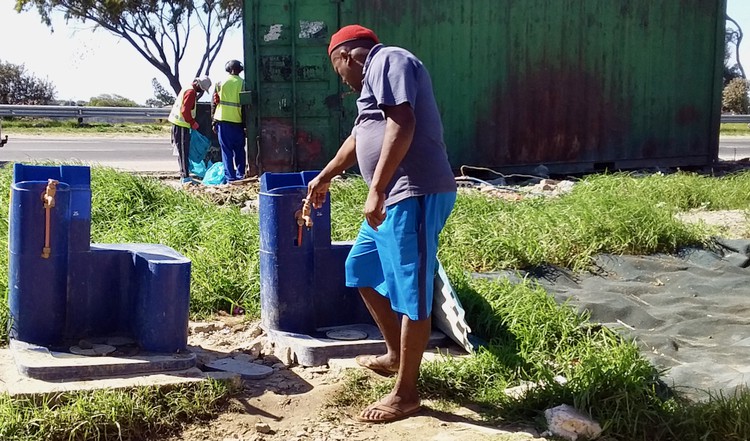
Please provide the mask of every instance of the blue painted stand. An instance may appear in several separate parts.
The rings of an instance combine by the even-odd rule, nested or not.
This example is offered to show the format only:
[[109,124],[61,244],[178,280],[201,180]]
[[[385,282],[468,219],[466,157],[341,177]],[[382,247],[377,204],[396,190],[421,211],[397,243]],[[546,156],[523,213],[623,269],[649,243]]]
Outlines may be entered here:
[[361,323],[374,323],[356,289],[346,287],[344,281],[344,263],[352,244],[347,242],[331,243],[331,230],[330,196],[326,197],[325,203],[321,208],[312,210],[313,226],[309,228],[303,227],[302,242],[297,244],[298,228],[294,213],[300,210],[307,193],[307,184],[317,175],[318,171],[305,171],[297,173],[266,173],[261,176],[261,187],[259,197],[260,229],[261,315],[262,325],[267,329],[304,334],[313,334],[321,328]]
[[[115,336],[133,339],[143,355],[186,352],[191,261],[167,246],[156,244],[90,244],[91,211],[90,169],[86,166],[35,166],[16,163],[14,167],[9,224],[9,279],[10,339],[60,352],[80,340]],[[46,231],[46,215],[42,197],[49,179],[58,181],[54,207],[50,209],[50,257],[42,256]],[[195,365],[194,359],[179,357],[183,360],[176,367],[185,369]]]
[[[317,175],[318,171],[305,171],[297,173],[266,173],[261,176],[261,187],[259,197],[260,232],[261,318],[261,324],[274,343],[291,348],[302,366],[316,366],[326,364],[332,358],[386,352],[383,338],[356,289],[345,287],[344,264],[353,242],[331,242],[331,211],[329,194],[321,208],[312,210],[313,226],[309,229],[303,226],[302,241],[298,243],[298,226],[294,214],[302,208],[303,200],[306,196],[308,183]],[[327,332],[331,330],[366,334],[367,338],[348,341],[329,338]],[[442,333],[434,332],[430,340],[432,347],[440,344],[446,339]]]

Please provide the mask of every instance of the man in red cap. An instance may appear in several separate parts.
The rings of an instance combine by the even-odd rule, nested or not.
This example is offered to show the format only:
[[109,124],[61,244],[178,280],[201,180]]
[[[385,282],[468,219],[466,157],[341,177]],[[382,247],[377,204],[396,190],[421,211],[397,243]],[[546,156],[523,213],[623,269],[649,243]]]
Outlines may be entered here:
[[357,287],[385,339],[387,353],[356,357],[359,364],[381,374],[397,375],[396,385],[389,394],[366,408],[356,419],[376,423],[393,421],[414,414],[421,409],[417,385],[420,363],[430,335],[433,285],[437,264],[438,237],[453,207],[456,197],[456,185],[443,140],[443,127],[427,69],[413,54],[401,48],[383,46],[373,31],[358,25],[350,25],[341,29],[332,36],[328,51],[334,70],[354,91],[359,92],[358,113],[351,135],[346,139],[335,156],[308,186],[308,197],[315,207],[320,207],[325,199],[331,179],[357,163],[369,189],[364,208],[365,219],[345,263],[346,286]]

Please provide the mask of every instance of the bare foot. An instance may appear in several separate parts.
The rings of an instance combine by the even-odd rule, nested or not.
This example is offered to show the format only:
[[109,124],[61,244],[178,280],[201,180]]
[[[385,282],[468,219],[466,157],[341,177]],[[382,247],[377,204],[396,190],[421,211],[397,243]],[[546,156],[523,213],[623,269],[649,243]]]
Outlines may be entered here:
[[395,395],[388,395],[364,409],[356,419],[357,421],[371,423],[386,423],[399,420],[417,413],[422,410],[418,398],[415,402],[406,401]]
[[355,360],[357,364],[381,375],[386,376],[392,376],[398,373],[399,364],[398,360],[394,360],[386,354],[381,356],[369,355],[361,355],[356,357]]

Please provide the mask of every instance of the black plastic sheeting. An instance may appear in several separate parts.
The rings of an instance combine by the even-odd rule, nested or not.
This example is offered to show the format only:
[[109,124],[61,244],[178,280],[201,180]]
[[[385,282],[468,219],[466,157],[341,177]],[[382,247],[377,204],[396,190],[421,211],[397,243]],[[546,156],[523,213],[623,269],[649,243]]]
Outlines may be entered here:
[[574,273],[569,270],[549,267],[535,272],[511,272],[476,275],[480,277],[507,277],[514,281],[524,277],[539,282],[560,304],[566,301],[580,311],[589,310],[591,321],[617,330],[624,335],[635,339],[643,354],[657,368],[667,370],[662,378],[669,386],[694,399],[706,399],[708,393],[730,395],[738,388],[747,386],[750,380],[750,240],[718,239],[711,249],[685,249],[674,255],[661,254],[646,256],[616,255],[600,255],[595,259],[596,273]]

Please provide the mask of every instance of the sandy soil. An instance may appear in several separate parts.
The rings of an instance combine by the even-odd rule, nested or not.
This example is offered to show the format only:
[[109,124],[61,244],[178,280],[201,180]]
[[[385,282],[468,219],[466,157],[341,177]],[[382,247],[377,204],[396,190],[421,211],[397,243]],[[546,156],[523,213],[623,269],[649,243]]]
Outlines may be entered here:
[[189,343],[198,356],[199,364],[208,362],[213,359],[241,354],[245,357],[257,358],[256,362],[273,366],[273,374],[263,379],[243,381],[243,391],[231,399],[229,408],[212,421],[187,425],[182,432],[167,440],[197,441],[216,440],[271,441],[388,440],[399,439],[475,441],[492,440],[518,441],[540,439],[538,433],[529,428],[507,427],[500,428],[484,424],[476,412],[466,408],[445,410],[443,406],[425,401],[425,410],[415,417],[385,425],[362,424],[350,418],[358,409],[337,409],[330,406],[330,398],[341,385],[347,368],[285,366],[278,358],[266,353],[271,351],[257,324],[243,322],[241,318],[223,315],[210,322],[192,322]]

